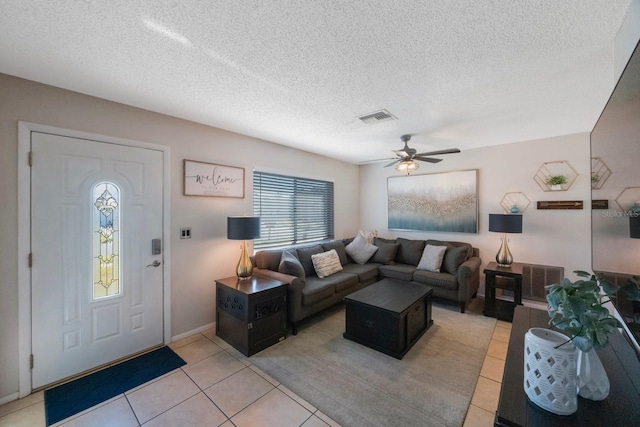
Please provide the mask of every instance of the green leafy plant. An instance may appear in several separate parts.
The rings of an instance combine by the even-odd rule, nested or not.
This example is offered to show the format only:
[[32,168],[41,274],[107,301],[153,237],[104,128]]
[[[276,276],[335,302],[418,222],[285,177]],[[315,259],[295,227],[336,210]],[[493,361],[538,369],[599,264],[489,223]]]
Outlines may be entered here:
[[552,176],[547,177],[545,181],[546,184],[550,186],[566,184],[568,182],[566,177],[563,175],[550,175]]
[[[627,283],[621,287],[625,298],[636,303],[640,302],[640,276],[633,276],[628,279]],[[640,313],[634,310],[633,317],[625,320],[629,328],[634,334],[640,338]]]
[[619,321],[609,313],[608,309],[602,305],[609,301],[609,296],[616,293],[618,286],[594,274],[579,270],[573,272],[579,277],[584,278],[573,282],[566,277],[560,284],[553,284],[544,287],[548,291],[547,298],[550,324],[570,334],[570,339],[578,349],[585,352],[593,348],[604,348],[608,343],[608,334],[615,331],[621,325]]

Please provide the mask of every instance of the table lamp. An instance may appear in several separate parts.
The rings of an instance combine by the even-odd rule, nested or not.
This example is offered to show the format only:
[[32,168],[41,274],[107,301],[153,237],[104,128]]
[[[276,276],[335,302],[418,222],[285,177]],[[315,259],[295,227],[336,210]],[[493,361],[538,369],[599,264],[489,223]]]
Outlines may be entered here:
[[510,214],[489,214],[489,231],[503,233],[502,244],[496,256],[496,261],[500,267],[510,267],[513,261],[513,257],[508,248],[506,233],[522,233],[522,215]]
[[630,237],[633,238],[640,238],[640,216],[633,215],[629,217],[630,227]]
[[247,251],[247,240],[252,240],[260,237],[260,217],[252,216],[228,216],[227,238],[231,240],[242,240],[241,251],[241,256],[237,268],[237,275],[240,280],[249,279],[252,274],[253,267]]

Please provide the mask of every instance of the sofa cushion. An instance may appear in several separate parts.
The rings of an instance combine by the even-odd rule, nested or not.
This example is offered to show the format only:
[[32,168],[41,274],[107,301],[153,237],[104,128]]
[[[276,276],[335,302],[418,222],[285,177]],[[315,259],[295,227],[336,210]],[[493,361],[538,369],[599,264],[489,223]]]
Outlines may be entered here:
[[266,269],[274,271],[278,271],[279,265],[280,264],[283,251],[281,250],[262,250],[255,253],[255,262],[257,268]]
[[406,281],[411,281],[416,270],[416,267],[412,265],[402,264],[397,264],[393,265],[383,265],[379,267],[379,274],[380,278],[388,278]]
[[400,244],[394,243],[386,242],[378,238],[374,238],[374,245],[378,247],[378,250],[374,254],[370,261],[375,263],[388,264],[395,265],[395,258]]
[[299,278],[304,282],[306,276],[305,271],[302,265],[292,250],[283,250],[279,266],[277,270],[281,273],[290,275],[295,276]]
[[440,270],[447,248],[446,246],[435,246],[427,244],[424,249],[422,256],[417,266],[417,269],[436,272],[440,272]]
[[300,247],[296,249],[297,254],[300,261],[304,269],[306,276],[314,275],[315,273],[311,256],[325,251],[321,245],[314,245],[312,246]]
[[363,264],[367,262],[378,249],[378,247],[372,244],[367,242],[366,238],[362,234],[358,234],[351,243],[346,246],[346,251],[353,260],[359,264]]
[[317,276],[321,278],[327,277],[342,270],[342,266],[338,255],[335,249],[331,249],[330,251],[323,252],[319,254],[315,254],[311,255],[312,262]]
[[426,284],[431,286],[450,290],[454,290],[458,289],[458,283],[455,276],[451,274],[447,273],[437,272],[432,272],[424,270],[416,270],[413,276],[413,281]]
[[319,279],[316,275],[307,277],[305,286],[301,289],[302,297],[302,306],[311,306],[335,294],[335,284],[331,284],[329,280],[331,278]]
[[359,282],[364,283],[376,281],[378,277],[378,269],[381,264],[375,263],[367,263],[363,265],[354,263],[349,263],[343,267],[343,272],[355,274],[357,275]]
[[449,247],[446,252],[445,252],[441,270],[453,274],[457,274],[458,269],[461,264],[468,259],[468,248],[462,246],[457,247]]
[[406,264],[410,265],[417,266],[422,256],[423,251],[425,247],[426,243],[424,240],[412,240],[401,238],[397,238],[397,242],[399,246],[398,252],[396,256],[396,263]]
[[473,257],[473,248],[470,244],[462,242],[448,241],[442,241],[431,239],[427,239],[426,244],[438,246],[446,246],[451,249],[452,248],[463,247],[467,248],[468,253],[467,254],[467,258]]
[[327,242],[322,244],[324,251],[328,251],[332,249],[335,249],[339,257],[341,265],[345,265],[349,263],[348,256],[345,249],[345,244],[340,240],[334,240],[336,241]]
[[[342,292],[347,289],[351,288],[359,283],[358,276],[354,274],[342,271],[321,279],[315,276],[307,277],[307,287],[309,283],[318,283],[331,288],[337,293]],[[304,296],[304,290],[303,293]]]

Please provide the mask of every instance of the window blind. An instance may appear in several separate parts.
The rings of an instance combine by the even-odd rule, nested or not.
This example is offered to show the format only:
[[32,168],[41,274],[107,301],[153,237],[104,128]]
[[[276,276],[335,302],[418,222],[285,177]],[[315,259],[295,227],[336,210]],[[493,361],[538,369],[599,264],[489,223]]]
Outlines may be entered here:
[[254,214],[261,217],[261,238],[254,240],[254,248],[261,249],[332,239],[334,235],[334,205],[333,182],[294,177],[254,171],[253,176],[253,196]]

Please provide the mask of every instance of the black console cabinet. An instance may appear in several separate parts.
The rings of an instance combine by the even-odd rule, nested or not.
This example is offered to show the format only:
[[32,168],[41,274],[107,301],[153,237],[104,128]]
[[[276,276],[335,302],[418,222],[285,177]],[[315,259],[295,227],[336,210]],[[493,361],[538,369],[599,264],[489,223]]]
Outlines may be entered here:
[[602,401],[592,401],[578,397],[578,412],[568,416],[559,416],[546,411],[529,401],[523,387],[524,367],[524,336],[530,327],[548,327],[548,315],[545,311],[517,305],[512,326],[499,402],[495,419],[495,426],[524,427],[538,426],[542,427],[629,426],[640,426],[640,362],[637,354],[621,333],[609,334],[610,345],[604,349],[597,351],[609,378],[611,387],[609,396]]
[[216,280],[216,297],[217,301],[216,320],[216,334],[245,355],[250,356],[276,343],[285,339],[287,315],[286,308],[286,284],[263,276],[255,275],[249,279],[243,280],[233,277]]

